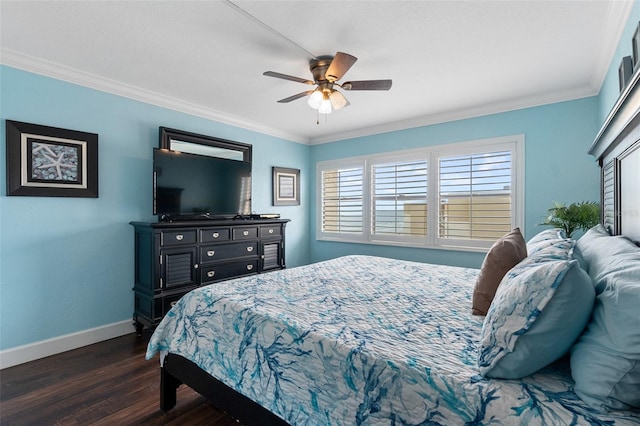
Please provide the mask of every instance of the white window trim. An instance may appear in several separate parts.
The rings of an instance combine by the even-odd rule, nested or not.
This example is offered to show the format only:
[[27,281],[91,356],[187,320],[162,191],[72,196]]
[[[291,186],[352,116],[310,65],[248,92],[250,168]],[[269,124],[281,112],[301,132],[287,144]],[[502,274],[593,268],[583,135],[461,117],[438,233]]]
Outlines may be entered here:
[[[493,244],[489,241],[457,240],[438,238],[437,232],[428,232],[427,237],[388,236],[372,235],[370,220],[371,201],[370,186],[371,180],[370,171],[372,163],[402,161],[419,157],[426,158],[428,162],[428,198],[431,205],[437,205],[439,197],[438,189],[435,185],[438,180],[439,168],[438,159],[443,156],[462,155],[484,152],[488,150],[504,150],[506,145],[510,145],[513,153],[512,160],[512,179],[515,189],[513,196],[515,208],[511,211],[511,221],[514,227],[519,227],[524,234],[525,164],[524,158],[525,146],[525,134],[517,134],[505,136],[431,146],[415,149],[395,151],[386,153],[321,161],[316,164],[316,197],[317,203],[316,240],[342,242],[445,249],[464,251],[485,251]],[[322,170],[350,167],[363,167],[363,175],[363,234],[347,234],[326,233],[322,231]],[[438,224],[438,209],[430,208],[428,212],[428,224]]]

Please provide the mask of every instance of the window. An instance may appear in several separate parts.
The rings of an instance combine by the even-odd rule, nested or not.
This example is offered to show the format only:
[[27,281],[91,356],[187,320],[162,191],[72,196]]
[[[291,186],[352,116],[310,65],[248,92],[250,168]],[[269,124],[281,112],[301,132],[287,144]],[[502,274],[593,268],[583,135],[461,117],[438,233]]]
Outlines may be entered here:
[[453,144],[408,151],[318,163],[319,207],[318,239],[329,240],[432,247],[471,248],[487,248],[497,239],[522,223],[524,192],[523,135],[507,137]]
[[377,236],[414,236],[425,237],[427,233],[427,160],[410,160],[387,163],[371,164],[371,198],[372,202],[371,215],[371,234]]
[[337,234],[363,234],[363,167],[348,167],[323,170],[321,179],[322,185],[322,228],[325,232]]
[[439,238],[445,239],[486,240],[493,242],[512,229],[511,187],[512,179],[512,170],[511,151],[490,151],[476,154],[448,156],[439,158],[439,198],[440,208],[438,220]]

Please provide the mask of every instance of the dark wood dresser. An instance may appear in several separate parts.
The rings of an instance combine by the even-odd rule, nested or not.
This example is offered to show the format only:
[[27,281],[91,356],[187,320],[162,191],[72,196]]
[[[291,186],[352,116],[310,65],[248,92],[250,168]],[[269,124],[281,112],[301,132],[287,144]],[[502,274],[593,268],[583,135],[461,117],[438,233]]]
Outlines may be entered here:
[[218,220],[156,223],[140,222],[130,222],[135,230],[135,278],[134,295],[135,299],[133,319],[138,335],[145,327],[152,327],[158,324],[163,317],[183,295],[197,287],[237,277],[285,268],[285,229],[288,219],[259,219],[255,220]]

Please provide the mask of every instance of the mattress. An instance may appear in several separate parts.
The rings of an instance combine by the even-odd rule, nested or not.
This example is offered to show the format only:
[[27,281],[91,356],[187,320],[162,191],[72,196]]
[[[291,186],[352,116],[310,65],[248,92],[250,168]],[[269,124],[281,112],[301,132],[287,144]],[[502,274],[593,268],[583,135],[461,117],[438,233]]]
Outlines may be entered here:
[[199,288],[185,295],[164,318],[155,331],[148,346],[147,359],[170,352],[185,357],[230,387],[257,402],[293,425],[324,425],[513,424],[530,425],[599,424],[640,425],[640,414],[630,412],[598,413],[582,402],[573,392],[568,363],[560,361],[522,380],[497,380],[480,377],[477,367],[477,349],[483,318],[471,316],[471,296],[479,270],[403,261],[369,256],[346,256],[324,262],[222,282]]

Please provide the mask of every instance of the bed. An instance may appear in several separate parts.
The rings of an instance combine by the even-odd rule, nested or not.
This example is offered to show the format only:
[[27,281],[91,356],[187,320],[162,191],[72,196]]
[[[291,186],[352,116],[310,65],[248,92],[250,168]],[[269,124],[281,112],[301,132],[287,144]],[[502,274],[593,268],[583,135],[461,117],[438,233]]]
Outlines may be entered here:
[[[640,334],[640,316],[637,309],[640,266],[640,194],[638,190],[640,163],[640,93],[636,88],[640,73],[635,73],[590,149],[602,169],[602,223],[576,242],[548,229],[527,242],[527,257],[506,272],[485,317],[471,314],[471,305],[480,270],[410,262],[367,256],[347,256],[311,265],[242,278],[196,289],[183,297],[161,322],[150,340],[146,358],[161,354],[161,409],[170,410],[175,404],[177,386],[185,383],[245,424],[345,425],[416,424],[640,425]],[[533,331],[543,333],[569,332],[565,347],[553,346],[539,352],[540,339]],[[587,314],[566,317],[567,313],[584,312],[578,306],[589,306]],[[540,353],[555,352],[552,358],[540,359]],[[531,283],[532,293],[523,292]],[[505,377],[518,370],[517,377]]]

